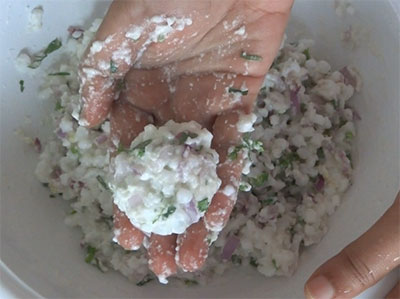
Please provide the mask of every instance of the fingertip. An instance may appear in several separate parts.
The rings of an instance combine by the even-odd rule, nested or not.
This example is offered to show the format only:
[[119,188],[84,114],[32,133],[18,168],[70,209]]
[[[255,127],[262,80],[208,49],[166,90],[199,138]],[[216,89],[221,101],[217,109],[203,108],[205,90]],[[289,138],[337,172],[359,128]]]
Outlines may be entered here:
[[324,276],[321,275],[314,277],[307,281],[304,288],[305,297],[308,299],[330,299],[334,298],[335,294],[335,289],[328,279]]

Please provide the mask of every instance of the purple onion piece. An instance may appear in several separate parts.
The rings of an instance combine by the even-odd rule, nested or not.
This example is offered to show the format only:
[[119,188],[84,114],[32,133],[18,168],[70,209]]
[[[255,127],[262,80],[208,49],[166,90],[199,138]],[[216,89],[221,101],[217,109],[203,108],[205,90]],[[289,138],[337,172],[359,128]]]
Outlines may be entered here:
[[317,191],[321,191],[324,187],[325,183],[324,177],[322,175],[318,175],[317,180],[315,184],[315,187]]
[[360,115],[357,111],[353,109],[353,120],[357,121],[361,121],[362,119]]
[[96,143],[99,145],[103,144],[104,143],[108,140],[108,136],[105,134],[101,134],[103,135],[99,135],[96,139]]
[[300,99],[298,95],[299,91],[300,91],[301,87],[297,87],[295,90],[291,90],[290,93],[290,99],[293,107],[295,107],[297,113],[301,112],[300,111]]
[[343,68],[340,71],[344,77],[344,84],[349,85],[350,85],[355,88],[356,88],[357,83],[356,79],[350,72],[347,66]]
[[185,206],[186,211],[189,216],[191,220],[192,221],[194,222],[198,220],[198,213],[196,207],[196,205],[193,199]]
[[33,145],[36,152],[41,153],[42,151],[42,147],[40,139],[36,137],[33,142]]
[[67,134],[68,133],[63,132],[60,127],[56,132],[56,135],[61,139],[62,139],[66,138]]
[[230,260],[234,252],[240,243],[240,239],[237,236],[233,235],[227,239],[227,240],[224,246],[221,256],[222,260]]

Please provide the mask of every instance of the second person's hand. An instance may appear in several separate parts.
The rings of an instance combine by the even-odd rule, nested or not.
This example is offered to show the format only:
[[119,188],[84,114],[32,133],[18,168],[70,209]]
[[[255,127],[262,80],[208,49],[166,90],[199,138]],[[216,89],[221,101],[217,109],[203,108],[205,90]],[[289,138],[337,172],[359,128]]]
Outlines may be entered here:
[[[148,245],[149,267],[160,279],[175,274],[178,266],[185,271],[195,271],[202,267],[208,254],[207,236],[210,231],[218,232],[225,226],[236,200],[236,193],[228,196],[221,191],[226,185],[233,185],[237,191],[242,169],[242,159],[227,160],[228,149],[240,142],[241,134],[236,125],[242,113],[247,114],[252,111],[254,101],[266,73],[279,49],[293,0],[266,0],[262,1],[244,0],[204,1],[114,1],[96,35],[95,40],[89,47],[80,70],[83,107],[81,118],[82,123],[94,128],[111,115],[111,132],[114,145],[129,147],[132,140],[150,123],[161,125],[170,119],[180,122],[195,120],[214,134],[213,147],[219,154],[220,162],[217,172],[222,182],[220,191],[216,193],[204,218],[189,227],[184,234],[165,236],[151,234]],[[144,234],[133,226],[124,213],[114,206],[114,228],[119,230],[118,243],[128,250],[138,249],[143,242]]]

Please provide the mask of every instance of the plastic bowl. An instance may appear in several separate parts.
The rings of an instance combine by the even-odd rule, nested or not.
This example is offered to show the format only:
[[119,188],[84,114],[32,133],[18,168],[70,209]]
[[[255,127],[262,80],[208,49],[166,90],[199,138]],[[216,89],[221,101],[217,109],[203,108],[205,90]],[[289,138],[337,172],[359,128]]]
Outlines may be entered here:
[[[266,297],[297,298],[303,296],[303,284],[315,268],[368,228],[391,204],[399,187],[399,163],[400,159],[399,126],[399,16],[392,1],[354,1],[355,16],[342,19],[336,17],[332,1],[296,1],[288,31],[291,40],[301,37],[312,37],[316,42],[313,52],[316,56],[330,61],[335,69],[351,63],[358,67],[364,79],[364,89],[353,101],[362,119],[358,124],[357,147],[354,181],[342,204],[330,222],[330,230],[321,243],[304,251],[301,257],[299,268],[292,278],[275,278],[267,279],[251,269],[233,270],[206,287],[179,288],[173,284],[165,286],[155,284],[150,287],[137,287],[115,271],[105,275],[83,262],[84,253],[79,246],[80,232],[66,227],[63,221],[66,204],[59,200],[51,199],[44,188],[38,183],[33,173],[38,156],[13,133],[17,128],[24,126],[27,135],[44,137],[50,131],[41,122],[50,108],[38,99],[36,93],[40,80],[17,72],[14,65],[15,58],[20,50],[25,47],[39,49],[57,36],[66,36],[68,25],[87,25],[96,17],[102,16],[109,2],[93,1],[2,1],[0,20],[1,55],[3,62],[0,70],[1,80],[0,168],[1,228],[1,265],[3,286],[16,297],[91,298],[132,297],[139,298],[172,297],[204,298],[209,297]],[[363,29],[361,45],[354,50],[344,47],[341,41],[341,33],[350,23]],[[30,33],[26,30],[29,11],[38,4],[42,4],[44,8],[44,27],[39,33]],[[20,79],[25,79],[25,92],[20,93],[18,83]],[[26,116],[30,117],[32,123],[24,125]],[[50,57],[45,62],[44,68],[52,62]]]

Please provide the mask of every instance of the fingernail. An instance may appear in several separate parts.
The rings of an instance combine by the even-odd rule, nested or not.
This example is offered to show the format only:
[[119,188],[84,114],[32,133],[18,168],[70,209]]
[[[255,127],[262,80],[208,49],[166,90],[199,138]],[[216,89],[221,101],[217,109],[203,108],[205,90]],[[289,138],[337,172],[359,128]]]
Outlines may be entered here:
[[305,294],[307,299],[330,299],[334,298],[335,292],[335,290],[331,283],[323,276],[318,276],[310,280],[306,285],[305,290]]

